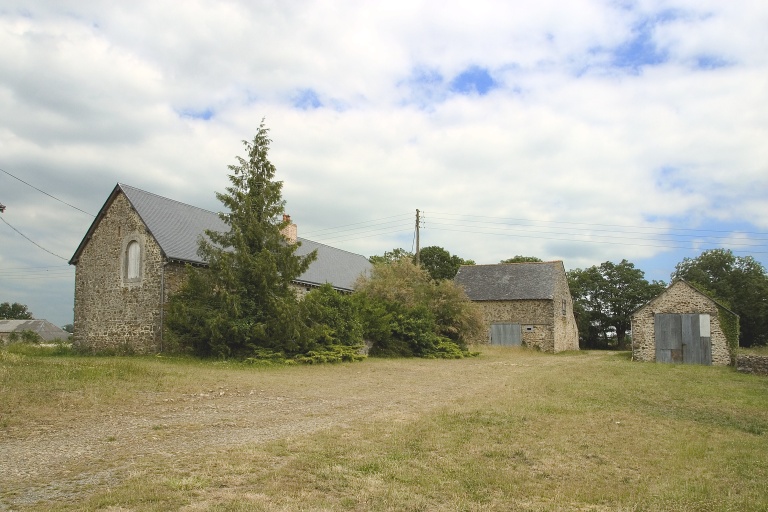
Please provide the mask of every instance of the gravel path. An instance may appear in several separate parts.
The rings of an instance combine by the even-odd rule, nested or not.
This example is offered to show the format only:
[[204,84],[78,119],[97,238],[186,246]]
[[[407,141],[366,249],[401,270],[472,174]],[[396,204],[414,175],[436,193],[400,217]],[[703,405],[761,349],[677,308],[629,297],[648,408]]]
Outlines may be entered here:
[[[17,510],[42,501],[70,500],[78,501],[88,495],[89,489],[107,486],[130,474],[131,468],[158,457],[178,458],[305,435],[334,427],[347,427],[359,422],[378,420],[404,421],[430,410],[492,392],[499,385],[500,371],[507,377],[527,365],[495,360],[427,361],[410,360],[407,364],[388,361],[291,372],[287,379],[284,372],[233,372],[232,380],[215,388],[173,395],[161,392],[143,394],[133,403],[117,408],[96,407],[78,413],[76,422],[56,422],[46,425],[31,425],[23,432],[0,433],[0,510]],[[556,358],[527,360],[535,364],[559,364]]]

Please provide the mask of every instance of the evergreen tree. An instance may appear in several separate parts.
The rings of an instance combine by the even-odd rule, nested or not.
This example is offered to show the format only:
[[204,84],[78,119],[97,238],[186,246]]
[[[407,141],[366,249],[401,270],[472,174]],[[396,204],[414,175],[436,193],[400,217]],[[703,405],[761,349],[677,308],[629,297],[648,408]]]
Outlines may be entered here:
[[171,300],[167,324],[183,345],[190,346],[198,354],[205,355],[246,357],[266,351],[281,352],[288,356],[302,353],[310,348],[306,328],[301,318],[297,297],[290,283],[305,272],[316,257],[315,252],[303,257],[294,254],[299,244],[289,243],[282,232],[290,222],[283,216],[285,203],[281,196],[283,182],[275,180],[275,168],[268,159],[270,141],[263,119],[253,141],[243,141],[247,157],[237,157],[237,164],[228,166],[230,186],[216,195],[228,211],[219,215],[230,229],[225,232],[206,231],[207,238],[200,241],[199,254],[208,264],[208,269],[191,269],[185,287]]

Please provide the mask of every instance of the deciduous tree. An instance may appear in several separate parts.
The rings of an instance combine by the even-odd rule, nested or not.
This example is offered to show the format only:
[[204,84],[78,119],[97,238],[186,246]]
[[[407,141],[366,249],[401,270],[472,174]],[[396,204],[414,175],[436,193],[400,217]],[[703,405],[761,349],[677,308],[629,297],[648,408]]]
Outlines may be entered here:
[[697,285],[712,293],[716,298],[725,303],[735,312],[740,315],[740,342],[741,346],[764,345],[768,343],[768,275],[765,268],[751,256],[735,256],[731,250],[723,249],[706,250],[696,258],[686,258],[675,266],[675,271],[671,274],[672,279],[681,278]]
[[527,256],[517,255],[506,260],[502,260],[499,262],[503,264],[508,263],[514,263],[537,262],[543,262],[540,258],[532,256]]
[[456,255],[451,255],[448,251],[441,247],[437,246],[429,246],[420,250],[419,257],[420,264],[430,275],[435,280],[453,279],[461,265],[473,265],[476,263],[471,260],[466,260]]
[[387,251],[382,255],[373,255],[369,257],[369,261],[374,264],[383,263],[392,263],[400,260],[405,258],[409,259],[413,259],[414,255],[413,253],[404,249],[400,248],[395,248],[391,251]]
[[33,314],[29,311],[27,306],[16,302],[13,303],[5,302],[0,305],[0,319],[16,320],[29,319],[33,319]]
[[615,327],[617,345],[622,348],[625,344],[626,333],[631,327],[631,313],[640,306],[662,292],[666,287],[665,283],[658,281],[648,282],[644,277],[644,272],[626,260],[622,260],[618,265],[609,261],[586,269],[576,269],[568,272],[568,281],[574,303],[574,313],[576,317],[580,335],[584,340],[586,347],[595,347],[605,343],[609,332]]

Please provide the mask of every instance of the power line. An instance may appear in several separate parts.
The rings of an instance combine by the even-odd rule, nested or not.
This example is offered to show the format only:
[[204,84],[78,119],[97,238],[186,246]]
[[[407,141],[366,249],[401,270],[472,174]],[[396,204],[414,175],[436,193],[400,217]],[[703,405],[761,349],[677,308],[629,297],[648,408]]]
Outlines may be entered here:
[[[611,234],[596,234],[586,230],[581,232],[577,231],[570,232],[558,231],[552,229],[564,229],[552,226],[548,230],[546,226],[507,226],[513,228],[540,228],[545,230],[526,229],[508,230],[492,226],[476,226],[459,223],[448,223],[434,222],[431,224],[439,226],[461,227],[481,229],[500,232],[515,232],[571,236],[592,236],[596,238],[606,238],[626,240],[633,240],[677,243],[686,242],[706,242],[716,244],[724,244],[745,247],[766,247],[765,243],[752,244],[746,242],[759,242],[767,239],[747,239],[743,241],[732,241],[729,237],[711,236],[701,236],[697,238],[672,239],[663,237],[695,237],[695,235],[655,234],[650,233],[644,234],[631,231],[625,232],[614,232]],[[626,233],[637,233],[645,236],[636,237],[630,236],[620,236]],[[597,231],[608,231],[598,229]]]
[[[396,223],[400,221],[389,220],[398,218],[401,219],[410,218],[410,214],[401,214],[393,216],[348,224],[327,228],[317,229],[301,236],[318,236],[319,233],[329,231],[333,233],[325,233],[325,237],[334,234],[333,232],[337,232],[353,231],[359,229],[366,229],[371,227]],[[348,227],[350,226],[359,226],[361,227]],[[347,229],[341,229],[343,228],[349,228]],[[365,226],[360,226],[361,225],[367,225]]]
[[[437,212],[428,212],[432,215],[441,215],[457,217],[469,217],[490,219],[504,221],[514,221],[538,223],[549,224],[559,224],[589,226],[596,226],[618,228],[630,228],[649,229],[673,231],[683,231],[705,233],[732,233],[732,230],[707,230],[688,228],[670,228],[647,226],[612,224],[578,222],[558,221],[551,221],[520,218],[512,218],[472,215]],[[751,235],[764,235],[768,236],[768,232],[752,232],[740,231],[740,233]],[[469,222],[481,222],[479,221],[466,220]]]
[[96,216],[62,200],[36,187],[16,176],[0,168],[0,170],[6,174],[30,187],[43,194],[72,208],[88,215],[92,217]]
[[10,224],[0,215],[0,220],[1,220],[12,229],[24,238],[36,246],[46,252],[52,255],[65,261],[68,261],[68,259],[58,255],[43,247],[29,238],[14,227]]
[[[560,237],[552,237],[525,235],[504,233],[493,233],[441,228],[432,228],[439,231],[445,231],[477,234],[497,236],[501,236],[521,238],[529,238],[549,240],[564,242],[601,244],[641,247],[653,247],[669,249],[690,249],[690,247],[652,244],[625,243],[621,242],[614,242],[599,240],[568,239]],[[768,251],[764,252],[759,251],[739,250],[734,249],[733,252],[756,254],[768,254]],[[574,234],[574,236],[584,236],[582,235]]]

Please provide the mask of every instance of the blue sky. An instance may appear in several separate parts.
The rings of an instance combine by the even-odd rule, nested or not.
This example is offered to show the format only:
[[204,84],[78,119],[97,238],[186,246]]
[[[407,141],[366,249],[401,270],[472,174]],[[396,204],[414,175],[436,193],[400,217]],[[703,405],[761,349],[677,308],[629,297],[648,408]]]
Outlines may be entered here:
[[121,182],[214,211],[221,208],[213,193],[227,187],[227,169],[264,116],[273,140],[271,156],[299,235],[368,256],[412,244],[416,209],[423,210],[422,246],[438,245],[479,263],[494,263],[517,254],[564,260],[569,270],[628,258],[651,279],[667,280],[676,263],[712,247],[725,247],[768,264],[768,201],[768,5],[752,1],[673,1],[475,2],[471,3],[311,1],[263,5],[245,1],[176,3],[159,1],[124,4],[9,1],[0,10],[0,203],[8,206],[0,224],[0,301],[27,303],[35,314],[61,325],[72,320],[74,269],[66,264],[115,184]]

